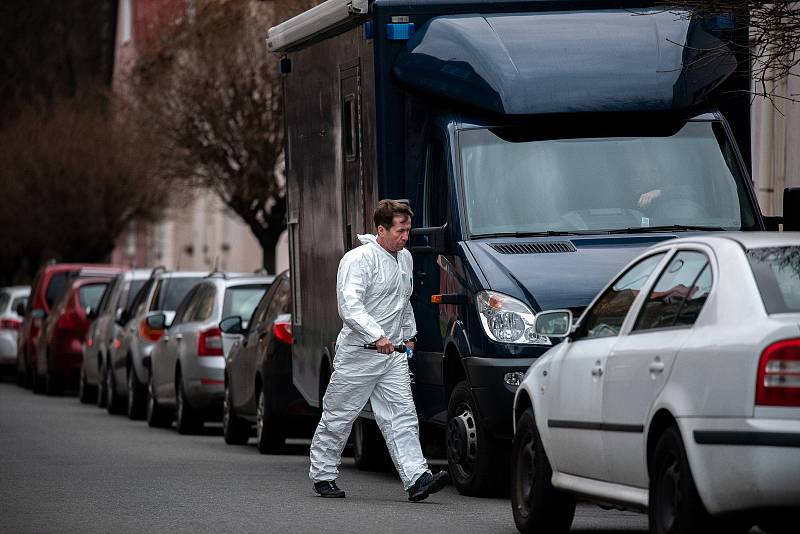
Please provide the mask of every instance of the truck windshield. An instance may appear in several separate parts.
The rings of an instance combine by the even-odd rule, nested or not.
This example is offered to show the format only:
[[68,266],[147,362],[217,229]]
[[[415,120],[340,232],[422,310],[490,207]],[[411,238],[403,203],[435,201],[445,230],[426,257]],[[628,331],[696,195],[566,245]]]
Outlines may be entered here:
[[472,236],[550,233],[586,233],[654,231],[666,227],[672,228],[735,230],[756,228],[757,222],[747,188],[733,149],[720,123],[712,121],[692,121],[665,134],[623,136],[596,136],[544,139],[510,128],[497,129],[481,128],[460,130],[459,141],[468,227]]

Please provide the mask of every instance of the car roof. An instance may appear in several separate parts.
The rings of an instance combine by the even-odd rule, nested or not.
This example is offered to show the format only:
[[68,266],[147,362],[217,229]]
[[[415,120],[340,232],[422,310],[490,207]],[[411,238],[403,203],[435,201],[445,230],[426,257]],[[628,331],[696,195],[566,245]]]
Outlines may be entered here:
[[269,275],[257,275],[249,274],[245,276],[240,274],[227,278],[220,276],[210,276],[201,281],[201,283],[207,283],[209,282],[219,286],[227,287],[253,285],[265,284],[267,285],[273,283],[275,276]]
[[179,278],[204,278],[208,275],[208,271],[168,271],[164,272],[161,272],[156,275],[156,279]]
[[9,293],[13,295],[17,296],[21,294],[30,294],[31,289],[30,286],[8,286],[4,287],[0,287],[0,291]]
[[745,249],[772,247],[795,246],[800,246],[800,232],[774,232],[759,231],[755,232],[720,232],[705,234],[699,234],[680,238],[663,242],[655,246],[672,246],[684,243],[703,243],[709,245],[720,244],[721,240],[728,243],[732,241],[738,244]]

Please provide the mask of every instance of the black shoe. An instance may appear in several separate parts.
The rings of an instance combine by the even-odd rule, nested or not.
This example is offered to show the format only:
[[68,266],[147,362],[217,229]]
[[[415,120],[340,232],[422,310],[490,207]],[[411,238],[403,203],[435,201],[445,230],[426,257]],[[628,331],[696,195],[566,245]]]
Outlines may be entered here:
[[448,472],[443,470],[434,475],[429,472],[424,472],[408,490],[408,497],[409,501],[416,502],[426,499],[429,495],[439,491],[450,483],[450,477]]
[[314,491],[322,497],[329,498],[345,498],[345,492],[337,487],[335,479],[334,481],[326,481],[318,482],[314,483]]

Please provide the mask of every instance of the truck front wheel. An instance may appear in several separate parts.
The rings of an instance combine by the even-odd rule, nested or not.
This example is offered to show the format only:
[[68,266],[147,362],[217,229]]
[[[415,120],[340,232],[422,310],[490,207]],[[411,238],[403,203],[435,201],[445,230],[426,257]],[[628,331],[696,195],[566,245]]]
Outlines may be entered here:
[[498,492],[503,488],[507,475],[500,443],[483,428],[474,397],[466,381],[462,381],[457,384],[453,390],[448,403],[448,415],[446,431],[446,443],[448,464],[454,486],[464,495],[484,495]]

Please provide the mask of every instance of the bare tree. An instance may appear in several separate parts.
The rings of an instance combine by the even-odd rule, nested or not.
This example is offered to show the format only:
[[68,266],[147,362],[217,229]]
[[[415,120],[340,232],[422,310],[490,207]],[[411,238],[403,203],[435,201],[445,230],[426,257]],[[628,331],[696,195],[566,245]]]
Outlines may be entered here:
[[90,262],[107,261],[118,237],[131,219],[156,217],[165,204],[164,183],[149,174],[143,164],[149,153],[151,144],[136,127],[132,119],[120,113],[113,115],[80,101],[62,100],[48,113],[32,108],[22,110],[14,123],[0,132],[0,169],[0,241],[3,249],[0,276],[5,280],[25,278],[24,273],[33,271],[46,259]]
[[780,0],[768,2],[760,2],[748,0],[665,0],[664,5],[671,10],[687,9],[696,16],[708,18],[716,17],[720,20],[733,20],[736,25],[749,25],[749,42],[737,42],[731,39],[725,43],[741,58],[748,63],[754,83],[753,95],[764,97],[774,102],[776,98],[785,98],[797,102],[800,95],[794,94],[784,97],[776,95],[773,90],[775,83],[788,77],[800,75],[797,68],[800,63],[800,2]]
[[275,267],[275,247],[285,227],[286,205],[283,150],[282,97],[276,58],[266,50],[265,39],[268,26],[312,3],[307,0],[275,2],[253,1],[207,1],[196,3],[196,8],[173,32],[142,56],[135,69],[131,82],[136,105],[140,113],[147,116],[159,138],[159,149],[154,160],[157,174],[169,180],[184,181],[212,190],[246,223],[263,249],[263,266],[272,272]]

